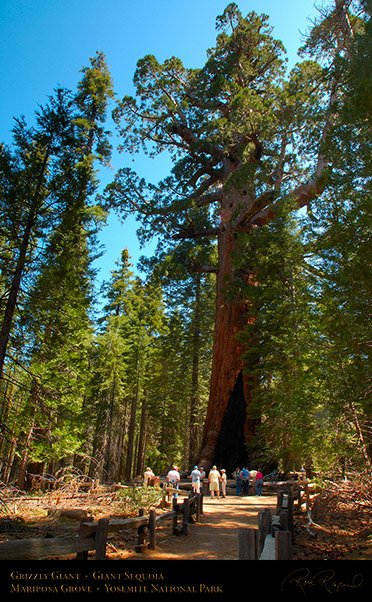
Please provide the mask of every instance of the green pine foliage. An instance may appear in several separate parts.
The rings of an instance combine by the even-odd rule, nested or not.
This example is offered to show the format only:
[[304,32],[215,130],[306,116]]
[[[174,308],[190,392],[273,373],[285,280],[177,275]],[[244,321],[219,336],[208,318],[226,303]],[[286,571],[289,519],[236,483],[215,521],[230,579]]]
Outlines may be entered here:
[[[250,12],[245,18],[233,2],[217,19],[217,38],[202,69],[187,69],[174,57],[161,64],[150,54],[139,61],[135,75],[136,98],[124,97],[113,111],[127,152],[143,148],[152,156],[167,149],[175,162],[170,176],[156,185],[148,184],[130,169],[122,169],[100,197],[98,167],[109,163],[111,147],[105,126],[107,109],[115,95],[104,55],[98,52],[84,68],[75,92],[57,88],[30,128],[23,117],[15,121],[13,145],[0,147],[0,305],[2,358],[0,464],[1,480],[24,486],[33,469],[55,472],[60,466],[73,464],[90,476],[108,482],[133,479],[149,464],[156,473],[164,473],[173,462],[186,469],[196,461],[207,408],[212,358],[216,275],[222,262],[217,243],[218,230],[227,223],[234,237],[233,272],[224,281],[226,301],[242,296],[246,305],[246,326],[240,333],[246,377],[252,386],[253,398],[249,411],[257,430],[248,451],[257,462],[291,471],[305,462],[310,469],[346,475],[349,470],[370,471],[372,443],[371,214],[371,0],[344,3],[338,0],[322,8],[302,50],[305,58],[286,74],[283,45],[273,38],[268,18]],[[140,217],[139,238],[144,243],[155,234],[160,238],[155,258],[141,260],[142,277],[135,275],[127,248],[101,290],[106,303],[99,319],[94,320],[94,257],[98,254],[97,234],[110,208]]]

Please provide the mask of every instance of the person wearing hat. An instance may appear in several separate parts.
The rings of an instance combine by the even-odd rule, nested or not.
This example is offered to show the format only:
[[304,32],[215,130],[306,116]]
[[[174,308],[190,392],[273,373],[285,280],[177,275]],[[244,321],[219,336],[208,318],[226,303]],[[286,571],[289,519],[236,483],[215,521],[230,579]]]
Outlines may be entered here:
[[221,477],[220,479],[221,483],[222,497],[225,498],[226,498],[226,491],[227,481],[227,477],[225,469],[222,469],[221,472]]
[[219,497],[219,483],[221,475],[220,474],[216,466],[213,466],[211,471],[210,471],[208,476],[210,493],[211,493],[211,498],[214,498],[214,494],[216,493],[218,499]]
[[[175,489],[179,488],[180,475],[177,466],[173,465],[170,471],[168,472],[167,477],[167,483]],[[176,492],[174,492],[173,496],[176,500],[179,494]]]
[[198,468],[198,466],[194,466],[194,468],[192,471],[190,475],[192,488],[193,493],[195,493],[199,494],[200,492],[201,473]]
[[201,475],[200,481],[201,483],[201,492],[205,495],[206,495],[206,491],[205,491],[207,487],[206,480],[206,474],[205,470],[203,466],[200,466],[199,468]]
[[147,467],[144,473],[144,486],[152,485],[151,484],[151,483],[155,476],[151,468],[149,467]]

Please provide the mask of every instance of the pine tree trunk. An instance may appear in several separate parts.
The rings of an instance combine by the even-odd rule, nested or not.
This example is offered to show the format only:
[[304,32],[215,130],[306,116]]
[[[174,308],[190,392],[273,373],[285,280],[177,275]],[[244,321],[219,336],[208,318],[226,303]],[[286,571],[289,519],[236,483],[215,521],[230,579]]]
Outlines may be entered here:
[[11,441],[11,445],[6,458],[4,470],[2,475],[2,479],[3,481],[6,485],[8,484],[11,477],[11,472],[15,456],[15,454],[17,446],[17,441],[16,437],[13,437]]
[[371,460],[369,456],[367,448],[358,416],[356,408],[354,402],[350,402],[349,405],[353,418],[357,435],[358,435],[358,446],[362,453],[364,459],[365,465],[365,470],[368,475],[371,471]]
[[147,431],[148,413],[146,400],[147,399],[143,398],[142,405],[140,427],[139,439],[136,472],[137,475],[141,475],[144,471],[145,452],[146,448],[147,436]]
[[110,399],[108,411],[108,417],[106,434],[107,436],[107,442],[105,452],[105,458],[104,469],[105,473],[110,477],[108,478],[113,478],[112,469],[112,461],[111,452],[113,433],[113,427],[114,407],[115,403],[116,383],[116,376],[114,373],[114,377],[110,392]]
[[34,420],[30,427],[26,440],[25,449],[24,449],[22,461],[18,472],[17,487],[22,491],[25,487],[26,477],[26,473],[28,461],[29,451],[34,430]]
[[125,447],[125,439],[128,431],[128,427],[127,408],[124,408],[122,417],[121,418],[120,434],[118,444],[118,459],[119,457],[118,466],[118,472],[115,480],[122,480],[124,477],[125,465],[124,467]]
[[140,351],[138,352],[137,369],[137,375],[136,390],[135,395],[132,401],[131,409],[131,413],[128,436],[128,440],[127,455],[125,471],[124,477],[126,481],[130,480],[132,476],[132,468],[134,453],[135,426],[137,407],[139,392],[139,385],[141,365]]

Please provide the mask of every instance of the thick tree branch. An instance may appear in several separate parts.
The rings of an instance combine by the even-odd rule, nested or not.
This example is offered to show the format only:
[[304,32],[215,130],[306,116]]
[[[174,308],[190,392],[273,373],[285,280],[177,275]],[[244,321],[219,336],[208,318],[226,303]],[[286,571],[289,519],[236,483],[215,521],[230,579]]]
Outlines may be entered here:
[[209,265],[203,265],[199,264],[196,262],[191,261],[190,263],[189,261],[188,267],[193,271],[197,273],[217,273],[219,269],[215,266]]
[[177,240],[190,238],[191,239],[201,238],[205,237],[209,238],[210,237],[214,237],[218,236],[219,232],[219,227],[212,228],[208,228],[197,230],[192,228],[188,228],[178,225],[177,228],[179,231],[178,233],[173,235],[173,239]]

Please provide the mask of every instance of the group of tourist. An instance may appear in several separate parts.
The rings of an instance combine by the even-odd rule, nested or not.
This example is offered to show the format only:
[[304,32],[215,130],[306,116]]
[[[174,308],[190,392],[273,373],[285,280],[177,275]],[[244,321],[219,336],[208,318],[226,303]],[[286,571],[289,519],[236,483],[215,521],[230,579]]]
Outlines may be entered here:
[[[263,480],[263,475],[260,469],[257,471],[251,471],[246,467],[241,469],[238,467],[233,473],[236,485],[236,496],[245,496],[249,494],[249,488],[252,483],[257,496],[262,496]],[[211,498],[219,497],[226,498],[227,476],[225,468],[219,471],[215,464],[208,474],[208,481]],[[195,465],[188,478],[192,479],[191,480],[192,493],[200,493],[202,484],[206,481],[206,473],[203,467],[199,467]],[[176,490],[179,488],[180,474],[178,467],[174,464],[169,471],[166,478],[167,484]],[[152,485],[155,476],[152,470],[148,467],[144,474],[144,485]],[[178,497],[176,491],[174,497]]]
[[249,488],[252,483],[257,496],[262,496],[263,482],[263,475],[260,468],[258,471],[249,471],[248,466],[241,469],[237,467],[233,474],[236,484],[236,496],[241,496],[239,495],[245,496],[249,494]]

